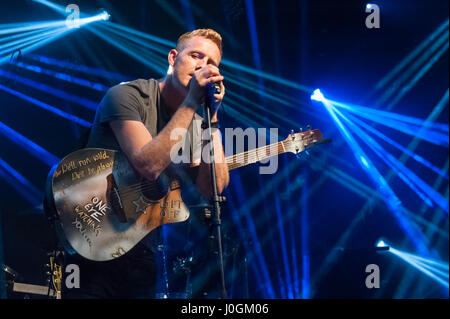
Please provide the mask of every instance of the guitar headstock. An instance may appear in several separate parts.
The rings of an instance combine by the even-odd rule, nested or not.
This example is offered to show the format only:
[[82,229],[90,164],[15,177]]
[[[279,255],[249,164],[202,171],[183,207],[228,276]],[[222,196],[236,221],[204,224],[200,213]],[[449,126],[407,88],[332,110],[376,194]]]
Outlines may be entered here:
[[296,133],[292,132],[283,142],[286,152],[291,152],[295,154],[298,154],[303,151],[317,144],[322,142],[323,136],[319,129],[310,130],[310,127],[307,131],[303,131]]

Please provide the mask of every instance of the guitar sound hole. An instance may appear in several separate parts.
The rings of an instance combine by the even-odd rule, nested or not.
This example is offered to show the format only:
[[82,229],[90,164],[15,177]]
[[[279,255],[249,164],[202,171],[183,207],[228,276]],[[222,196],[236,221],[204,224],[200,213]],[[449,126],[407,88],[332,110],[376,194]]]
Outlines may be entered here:
[[146,180],[142,181],[141,186],[141,191],[142,193],[148,200],[153,201],[159,200],[165,196],[168,192],[170,184],[170,180],[169,179],[166,175],[162,174],[161,174],[157,180],[153,182],[147,181]]

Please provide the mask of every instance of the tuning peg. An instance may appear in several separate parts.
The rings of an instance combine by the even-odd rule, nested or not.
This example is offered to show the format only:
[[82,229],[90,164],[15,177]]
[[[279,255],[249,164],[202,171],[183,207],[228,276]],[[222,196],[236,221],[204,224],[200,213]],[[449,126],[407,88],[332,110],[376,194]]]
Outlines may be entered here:
[[310,130],[311,130],[311,125],[307,125],[307,129]]
[[300,132],[303,132],[303,128],[301,126],[299,129]]
[[292,128],[291,130],[291,134],[294,134],[294,130]]

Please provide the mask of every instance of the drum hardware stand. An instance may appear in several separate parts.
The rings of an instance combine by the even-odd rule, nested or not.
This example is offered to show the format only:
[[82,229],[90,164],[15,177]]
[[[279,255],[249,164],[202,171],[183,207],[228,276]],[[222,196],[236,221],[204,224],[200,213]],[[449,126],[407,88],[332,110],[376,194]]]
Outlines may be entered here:
[[[37,285],[17,282],[15,281],[22,278],[18,273],[11,268],[6,265],[1,264],[1,271],[3,271],[12,279],[6,280],[6,285],[7,289],[19,293],[40,295],[55,298],[57,295],[56,291],[52,289],[48,286]],[[25,294],[25,300],[30,298]]]
[[61,250],[56,249],[56,250],[50,252],[46,254],[49,258],[49,263],[44,266],[49,270],[45,273],[48,277],[47,279],[48,289],[50,293],[52,285],[55,292],[56,299],[61,299],[62,291],[62,270],[64,263],[64,257],[65,251]]
[[177,257],[176,261],[174,261],[173,270],[174,274],[175,273],[183,272],[186,276],[185,293],[185,298],[187,299],[191,299],[192,297],[192,292],[191,273],[191,269],[193,262],[193,257],[191,256],[189,257],[183,258]]

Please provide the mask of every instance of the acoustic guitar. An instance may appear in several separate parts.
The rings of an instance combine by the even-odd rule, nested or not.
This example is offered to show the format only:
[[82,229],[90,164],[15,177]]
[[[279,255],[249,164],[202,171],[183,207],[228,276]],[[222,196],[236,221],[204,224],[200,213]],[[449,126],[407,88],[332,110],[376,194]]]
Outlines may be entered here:
[[[117,258],[125,254],[154,229],[164,224],[182,222],[187,220],[190,214],[187,206],[183,200],[181,185],[177,179],[163,182],[150,182],[144,179],[136,172],[122,152],[113,150],[94,148],[85,148],[74,152],[65,157],[55,168],[51,177],[51,195],[57,215],[56,223],[58,227],[60,238],[69,252],[76,252],[89,260],[104,261]],[[226,162],[230,170],[257,162],[287,152],[298,154],[315,145],[323,142],[322,133],[316,129],[291,134],[283,141],[226,157]]]

